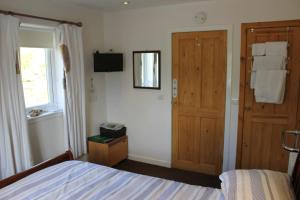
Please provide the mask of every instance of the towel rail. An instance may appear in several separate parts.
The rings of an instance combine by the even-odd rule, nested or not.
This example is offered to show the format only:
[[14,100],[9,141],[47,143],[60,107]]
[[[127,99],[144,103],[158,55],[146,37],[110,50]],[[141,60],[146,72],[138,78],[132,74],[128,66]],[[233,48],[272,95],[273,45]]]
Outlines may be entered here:
[[[258,31],[262,31],[266,28],[250,28],[247,30],[251,32],[252,33],[253,33],[258,30]],[[277,28],[279,29],[283,29],[282,32],[289,32],[291,29],[292,28],[288,26],[288,27]]]
[[[248,57],[248,61],[249,60],[253,61],[254,60],[254,56],[250,56],[252,57]],[[287,57],[286,60],[289,61],[292,59],[289,57]]]
[[[288,48],[291,46],[289,42],[289,38],[286,42],[288,42],[287,45]],[[249,46],[248,44],[248,48],[252,48],[252,45],[254,44],[250,44]]]
[[[249,70],[248,72],[250,73],[258,71],[256,70]],[[285,70],[287,71],[287,75],[289,75],[290,74],[290,70]]]
[[[286,131],[282,131],[281,137],[282,143],[282,147],[286,150],[290,152],[294,152],[299,153],[300,151],[300,150],[298,146],[299,139],[300,135],[300,131],[296,130],[284,130]],[[288,146],[286,143],[286,139],[288,135],[296,137],[295,138],[295,143],[294,141],[293,147]]]
[[[251,69],[253,66],[254,56],[250,57],[248,57],[248,60],[252,61],[251,62]],[[255,72],[257,71],[255,70],[249,70],[248,72],[250,73]],[[288,58],[286,58],[288,64],[288,61],[292,60],[291,59],[289,56]],[[290,70],[287,70],[287,74],[289,75],[290,74]]]

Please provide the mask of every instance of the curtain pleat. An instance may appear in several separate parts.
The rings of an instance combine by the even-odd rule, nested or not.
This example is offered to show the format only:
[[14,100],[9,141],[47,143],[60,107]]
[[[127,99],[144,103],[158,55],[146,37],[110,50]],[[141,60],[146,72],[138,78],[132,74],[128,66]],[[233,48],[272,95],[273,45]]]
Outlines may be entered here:
[[64,24],[59,26],[57,32],[58,44],[57,44],[61,51],[64,66],[65,76],[64,116],[65,132],[65,145],[66,149],[71,149],[73,153],[75,158],[77,158],[87,152],[86,141],[86,122],[85,99],[85,86],[84,73],[85,75],[83,56],[82,31],[80,27]]
[[29,141],[27,124],[25,104],[22,84],[21,81],[20,69],[18,59],[18,48],[19,50],[18,41],[18,36],[19,22],[17,18],[0,14],[0,168],[0,179],[5,178],[14,174],[25,170],[32,166],[32,162]]

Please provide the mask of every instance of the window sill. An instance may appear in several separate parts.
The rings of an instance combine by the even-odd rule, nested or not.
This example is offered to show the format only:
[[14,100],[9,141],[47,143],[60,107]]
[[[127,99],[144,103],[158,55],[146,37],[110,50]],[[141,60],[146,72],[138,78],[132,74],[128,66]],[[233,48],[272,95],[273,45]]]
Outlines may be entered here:
[[57,111],[52,111],[44,113],[36,117],[27,117],[28,124],[29,123],[36,123],[42,121],[43,121],[54,118],[58,117],[62,117],[63,115],[63,111],[59,110]]

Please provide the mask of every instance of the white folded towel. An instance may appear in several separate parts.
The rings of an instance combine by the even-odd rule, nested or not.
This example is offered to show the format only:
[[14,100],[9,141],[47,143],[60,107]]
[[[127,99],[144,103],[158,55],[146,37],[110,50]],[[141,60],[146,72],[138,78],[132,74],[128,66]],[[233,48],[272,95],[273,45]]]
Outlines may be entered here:
[[266,55],[266,47],[265,43],[256,43],[252,45],[252,56],[262,56]]
[[286,57],[282,56],[254,56],[254,58],[252,70],[256,71],[257,70],[265,70],[282,69],[286,69]]
[[253,89],[255,88],[256,76],[256,71],[261,70],[285,70],[286,68],[286,58],[283,56],[254,56],[253,64],[252,68],[251,77],[250,88]]
[[288,53],[287,51],[288,49],[288,42],[284,41],[280,41],[282,42],[268,42],[264,43],[266,44],[266,55],[278,55],[287,57]]
[[285,70],[258,70],[256,73],[255,90],[255,94],[256,102],[261,103],[269,103],[282,104],[284,99],[286,81],[286,77],[287,71]]

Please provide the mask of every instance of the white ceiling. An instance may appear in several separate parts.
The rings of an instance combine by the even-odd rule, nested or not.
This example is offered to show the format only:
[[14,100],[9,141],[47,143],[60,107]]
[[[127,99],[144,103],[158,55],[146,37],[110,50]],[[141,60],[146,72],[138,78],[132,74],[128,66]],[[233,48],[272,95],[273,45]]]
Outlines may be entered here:
[[166,5],[179,4],[193,2],[210,1],[208,0],[126,0],[130,3],[127,5],[123,4],[124,0],[56,0],[54,1],[62,2],[71,3],[83,6],[97,8],[106,11],[121,10],[126,9],[139,8],[157,6]]

